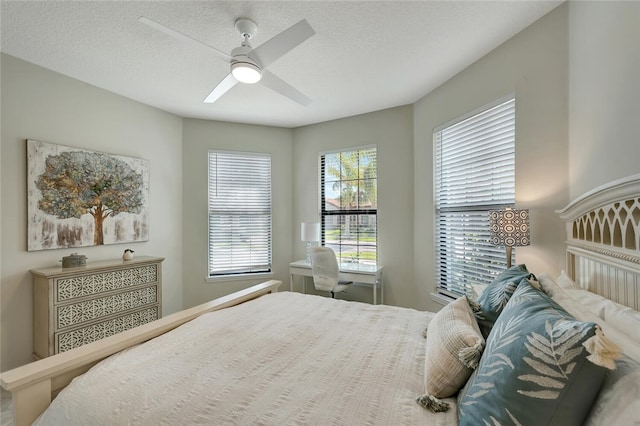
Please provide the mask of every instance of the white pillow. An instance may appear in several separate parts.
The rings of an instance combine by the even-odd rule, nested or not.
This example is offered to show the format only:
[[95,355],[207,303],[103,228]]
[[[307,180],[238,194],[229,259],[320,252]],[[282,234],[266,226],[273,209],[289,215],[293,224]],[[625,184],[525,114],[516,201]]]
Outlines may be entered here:
[[636,338],[640,343],[640,312],[636,311],[632,308],[621,305],[611,300],[604,300],[600,306],[601,308],[602,318],[607,322],[622,330],[627,330],[631,335],[635,334]]
[[552,279],[550,275],[546,273],[543,273],[537,276],[538,281],[544,293],[553,298],[559,292],[563,291],[557,282]]
[[568,312],[577,319],[584,321],[596,322],[602,329],[605,335],[615,343],[623,348],[623,352],[640,364],[640,312],[614,302],[606,298],[576,286],[564,270],[555,281],[545,272],[537,276],[543,291],[549,295]]
[[[560,288],[558,289],[551,298],[560,300],[567,299],[571,300],[577,309],[581,311],[587,311],[603,319],[602,311],[604,310],[603,303],[609,300],[604,297],[580,288],[575,288],[571,290],[567,290]],[[570,313],[575,316],[571,311]]]
[[636,345],[640,346],[640,312],[633,309],[617,303],[607,298],[577,287],[573,281],[568,276],[565,271],[562,271],[556,282],[563,292],[571,297],[575,303],[585,309],[589,310],[599,316],[603,321],[611,334],[612,329],[633,341]]
[[[623,353],[636,362],[640,363],[640,336],[638,335],[640,327],[631,329],[624,325],[628,321],[634,321],[636,319],[630,320],[623,315],[629,310],[636,314],[640,314],[628,308],[618,309],[614,312],[615,305],[621,306],[603,297],[581,289],[576,289],[567,291],[559,291],[551,298],[557,303],[578,320],[595,322],[601,327],[605,336],[611,340],[623,349]],[[608,306],[609,312],[609,317],[612,321],[607,320],[606,310]]]
[[568,275],[564,270],[562,270],[560,275],[556,280],[557,284],[562,288],[567,289],[573,289],[578,288],[575,283]]

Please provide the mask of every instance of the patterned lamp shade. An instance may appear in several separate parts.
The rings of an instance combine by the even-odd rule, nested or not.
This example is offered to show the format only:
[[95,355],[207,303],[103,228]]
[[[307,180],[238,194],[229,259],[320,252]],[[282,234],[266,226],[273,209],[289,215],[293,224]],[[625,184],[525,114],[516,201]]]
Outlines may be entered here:
[[491,242],[493,245],[510,247],[523,246],[528,246],[530,243],[529,209],[507,209],[503,210],[493,210],[489,212]]

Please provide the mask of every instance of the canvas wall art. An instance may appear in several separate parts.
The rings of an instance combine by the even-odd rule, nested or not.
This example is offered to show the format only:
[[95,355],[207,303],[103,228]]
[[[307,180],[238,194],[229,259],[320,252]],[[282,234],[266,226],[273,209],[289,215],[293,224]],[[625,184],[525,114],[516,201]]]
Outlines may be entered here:
[[149,175],[149,161],[144,159],[115,155],[27,139],[28,197],[28,251],[148,241]]

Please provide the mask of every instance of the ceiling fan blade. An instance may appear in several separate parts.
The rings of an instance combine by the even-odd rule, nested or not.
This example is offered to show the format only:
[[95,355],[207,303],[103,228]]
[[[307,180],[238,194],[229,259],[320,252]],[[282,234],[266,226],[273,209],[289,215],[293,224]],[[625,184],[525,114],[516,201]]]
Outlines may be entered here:
[[232,58],[227,54],[215,48],[197,40],[189,36],[167,27],[161,24],[143,16],[142,16],[137,19],[142,23],[148,26],[171,36],[180,40],[191,44],[205,50],[209,53],[212,53],[220,59],[230,64]]
[[213,90],[203,101],[205,103],[213,103],[233,87],[239,82],[234,78],[232,74],[228,74]]
[[267,87],[280,94],[291,99],[292,100],[303,106],[308,106],[312,101],[311,99],[272,73],[266,70],[263,70],[260,82]]
[[305,19],[301,21],[280,33],[251,51],[248,56],[260,63],[263,68],[268,66],[276,60],[315,34],[314,30]]

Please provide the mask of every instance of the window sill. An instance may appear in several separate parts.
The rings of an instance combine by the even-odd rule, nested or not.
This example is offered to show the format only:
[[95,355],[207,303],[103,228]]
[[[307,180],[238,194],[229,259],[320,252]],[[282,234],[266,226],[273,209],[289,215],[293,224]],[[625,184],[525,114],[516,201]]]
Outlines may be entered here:
[[273,278],[273,272],[265,272],[263,273],[249,273],[243,274],[225,275],[209,276],[205,277],[205,282],[214,282],[237,281],[248,281],[258,279],[269,279]]
[[453,301],[452,299],[442,295],[438,293],[432,293],[430,294],[432,301],[433,301],[443,306],[447,305]]

